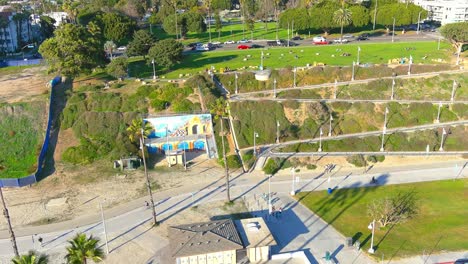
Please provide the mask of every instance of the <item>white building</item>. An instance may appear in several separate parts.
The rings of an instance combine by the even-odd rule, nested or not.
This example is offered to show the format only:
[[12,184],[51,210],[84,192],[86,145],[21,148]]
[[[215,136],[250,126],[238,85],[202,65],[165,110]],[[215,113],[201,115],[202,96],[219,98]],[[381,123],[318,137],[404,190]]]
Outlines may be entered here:
[[418,5],[422,7],[428,11],[428,20],[440,21],[442,25],[450,23],[461,22],[468,21],[468,0],[413,0],[414,4]]
[[54,25],[55,27],[59,27],[60,25],[64,23],[68,23],[68,14],[65,12],[50,12],[43,15],[53,18],[56,21]]
[[[13,52],[20,51],[22,47],[18,46],[20,45],[19,40],[25,44],[29,44],[32,38],[32,34],[31,25],[29,19],[24,19],[21,23],[20,27],[14,18],[16,14],[13,9],[9,6],[0,6],[0,18],[4,23],[0,23],[0,51]],[[21,32],[20,33],[18,29],[21,28]],[[21,35],[18,37],[18,33]]]

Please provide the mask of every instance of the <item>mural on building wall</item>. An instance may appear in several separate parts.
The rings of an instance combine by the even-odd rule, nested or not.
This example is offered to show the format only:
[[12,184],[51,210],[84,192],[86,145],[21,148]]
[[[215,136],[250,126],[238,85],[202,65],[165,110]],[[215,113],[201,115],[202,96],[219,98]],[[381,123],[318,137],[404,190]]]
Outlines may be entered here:
[[150,122],[154,129],[145,141],[149,148],[148,148],[151,153],[165,153],[166,151],[179,150],[185,150],[189,151],[196,150],[201,150],[210,151],[207,146],[209,145],[213,135],[213,130],[211,116],[210,114],[196,114],[194,115],[187,115],[147,118],[146,117],[145,122]]

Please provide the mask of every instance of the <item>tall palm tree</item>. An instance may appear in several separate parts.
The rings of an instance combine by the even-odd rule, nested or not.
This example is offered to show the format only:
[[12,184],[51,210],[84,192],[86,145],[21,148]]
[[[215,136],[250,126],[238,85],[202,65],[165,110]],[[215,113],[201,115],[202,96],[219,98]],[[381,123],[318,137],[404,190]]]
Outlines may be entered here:
[[245,7],[246,3],[246,0],[239,0],[239,2],[241,10],[242,19],[243,27],[243,39],[245,39],[245,30],[246,16],[245,12],[246,6]]
[[110,59],[114,58],[113,57],[113,53],[117,47],[115,43],[112,41],[106,41],[104,45],[104,50],[110,55]]
[[43,254],[39,254],[38,252],[32,250],[30,251],[29,251],[27,255],[23,255],[19,256],[16,257],[11,260],[13,264],[46,264],[49,262],[48,257],[48,256]]
[[214,116],[215,121],[216,120],[220,119],[221,131],[222,148],[223,154],[223,160],[225,169],[226,187],[227,201],[230,202],[231,200],[230,195],[229,174],[229,168],[227,163],[225,147],[224,138],[225,137],[224,128],[223,118],[228,116],[227,115],[228,107],[227,102],[223,99],[225,98],[218,98],[215,102],[211,107],[211,112]]
[[65,256],[67,263],[72,264],[86,264],[89,258],[94,262],[100,262],[104,259],[104,254],[102,250],[98,247],[99,239],[95,239],[92,235],[88,237],[83,233],[78,233],[73,239],[68,241],[70,245],[67,249],[68,254]]
[[[352,14],[350,10],[345,8],[344,5],[344,1],[342,4],[342,7],[334,12],[334,16],[333,18],[335,22],[341,26],[341,41],[343,38],[343,27],[350,24],[352,20],[351,17]],[[342,41],[339,43],[343,43]]]
[[131,142],[136,143],[138,143],[142,135],[142,127],[143,129],[143,137],[145,138],[150,134],[153,129],[151,123],[147,122],[143,124],[143,120],[141,119],[133,119],[131,123],[127,129],[128,136]]

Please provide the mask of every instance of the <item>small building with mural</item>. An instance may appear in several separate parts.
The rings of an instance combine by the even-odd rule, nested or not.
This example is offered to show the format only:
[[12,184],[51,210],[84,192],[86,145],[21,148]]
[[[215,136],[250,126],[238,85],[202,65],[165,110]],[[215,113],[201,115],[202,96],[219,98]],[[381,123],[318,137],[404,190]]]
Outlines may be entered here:
[[145,141],[145,145],[147,145],[149,153],[164,154],[177,150],[194,151],[205,151],[209,158],[217,158],[216,144],[213,133],[213,128],[211,114],[194,114],[190,115],[180,115],[157,117],[149,117],[144,119],[145,122],[151,123],[154,129]]

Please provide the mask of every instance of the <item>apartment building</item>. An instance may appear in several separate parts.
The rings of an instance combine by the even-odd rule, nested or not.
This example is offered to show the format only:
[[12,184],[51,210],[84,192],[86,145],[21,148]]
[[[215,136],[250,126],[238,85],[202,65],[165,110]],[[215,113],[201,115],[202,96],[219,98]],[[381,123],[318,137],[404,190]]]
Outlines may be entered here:
[[413,0],[414,4],[418,5],[422,7],[428,11],[428,20],[440,21],[442,25],[450,23],[461,22],[468,21],[468,0]]

